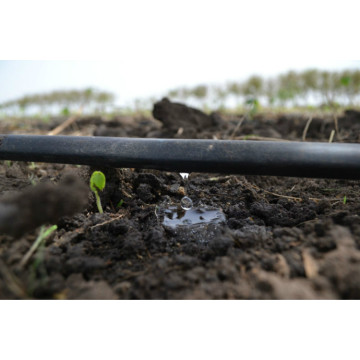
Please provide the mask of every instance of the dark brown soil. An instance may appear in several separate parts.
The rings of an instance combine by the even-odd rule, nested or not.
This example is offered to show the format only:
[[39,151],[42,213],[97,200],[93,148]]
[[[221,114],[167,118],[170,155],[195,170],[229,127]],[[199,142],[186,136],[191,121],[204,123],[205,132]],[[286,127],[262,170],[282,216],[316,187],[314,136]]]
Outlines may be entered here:
[[[360,194],[358,181],[243,176],[191,173],[187,182],[177,173],[135,169],[100,169],[54,164],[10,162],[1,161],[0,169],[0,299],[34,298],[62,299],[360,299]],[[285,115],[263,114],[249,120],[239,116],[206,115],[164,100],[155,106],[154,115],[159,119],[119,117],[108,121],[98,117],[81,118],[62,134],[143,137],[184,137],[225,139],[266,138],[289,140],[301,140],[308,117],[301,115]],[[196,207],[221,209],[227,219],[223,222],[198,226],[185,226],[175,229],[163,226],[155,212],[168,201],[177,206],[184,195],[189,195]],[[360,142],[360,113],[349,111],[338,118],[339,133],[334,141]],[[9,121],[0,124],[1,133],[32,133],[45,134],[60,123],[62,118],[46,124],[17,122],[16,126]],[[332,117],[314,117],[307,133],[306,141],[327,141],[335,125]],[[99,169],[106,174],[107,184],[101,196],[105,214],[98,214],[94,198],[87,186],[91,172]],[[49,225],[57,224],[58,228],[24,267],[20,262],[37,237],[40,224]]]

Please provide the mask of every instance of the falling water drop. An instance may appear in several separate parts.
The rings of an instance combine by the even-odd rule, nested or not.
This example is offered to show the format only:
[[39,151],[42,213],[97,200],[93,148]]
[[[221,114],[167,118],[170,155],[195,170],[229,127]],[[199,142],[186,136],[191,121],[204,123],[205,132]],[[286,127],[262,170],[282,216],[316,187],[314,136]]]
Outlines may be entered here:
[[[187,196],[185,196],[181,199],[180,204],[182,209],[188,211],[186,210],[190,210],[192,208],[193,204],[192,200]],[[184,182],[185,188],[185,194],[188,194],[188,189],[189,183],[188,179],[189,177],[189,173],[180,173],[180,175],[182,178]]]
[[190,210],[192,208],[193,204],[192,200],[189,197],[185,196],[181,199],[181,200],[180,204],[182,208],[182,209],[186,210]]

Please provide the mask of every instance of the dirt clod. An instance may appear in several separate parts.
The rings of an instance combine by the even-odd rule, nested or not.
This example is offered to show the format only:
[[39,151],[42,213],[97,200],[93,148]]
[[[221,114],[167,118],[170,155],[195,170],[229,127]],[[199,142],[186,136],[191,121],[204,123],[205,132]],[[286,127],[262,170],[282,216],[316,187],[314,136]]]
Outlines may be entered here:
[[49,223],[52,224],[57,222],[61,217],[73,215],[83,210],[87,203],[88,188],[73,175],[68,175],[57,185],[49,183],[45,183],[34,186],[14,195],[7,196],[1,199],[0,206],[0,232],[14,236],[19,236],[34,229],[40,225]]

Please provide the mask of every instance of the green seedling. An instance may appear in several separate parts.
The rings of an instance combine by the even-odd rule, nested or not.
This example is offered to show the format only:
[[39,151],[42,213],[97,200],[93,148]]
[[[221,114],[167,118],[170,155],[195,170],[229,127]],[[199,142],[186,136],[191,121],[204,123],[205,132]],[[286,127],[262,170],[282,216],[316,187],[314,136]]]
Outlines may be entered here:
[[40,229],[40,230],[39,234],[35,241],[29,250],[25,255],[22,260],[21,259],[20,266],[21,268],[25,266],[31,257],[34,253],[40,246],[48,236],[49,236],[57,229],[57,225],[53,225],[46,229],[43,225]]
[[347,199],[346,194],[343,199],[343,204],[346,205],[347,201]]
[[60,111],[61,115],[65,116],[69,116],[70,115],[70,111],[68,107],[64,107],[61,111],[61,113]]
[[256,137],[258,135],[254,134],[248,134],[250,135],[246,135],[242,138],[245,140],[248,140],[252,138],[252,137]]
[[91,175],[90,182],[90,187],[91,189],[94,193],[96,198],[96,202],[99,212],[99,213],[103,213],[103,209],[101,204],[100,197],[98,191],[102,191],[105,187],[106,183],[106,179],[104,174],[100,171],[96,171]]
[[116,207],[118,208],[122,206],[124,202],[124,201],[122,198],[118,203]]
[[29,176],[28,174],[28,178],[31,184],[34,186],[37,184],[37,179],[35,175],[34,174],[30,174]]

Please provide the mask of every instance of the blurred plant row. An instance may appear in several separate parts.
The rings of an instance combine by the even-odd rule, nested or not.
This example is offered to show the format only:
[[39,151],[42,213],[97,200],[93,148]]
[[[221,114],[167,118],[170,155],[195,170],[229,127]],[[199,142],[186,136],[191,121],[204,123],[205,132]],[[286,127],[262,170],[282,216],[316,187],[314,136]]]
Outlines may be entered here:
[[88,112],[102,112],[106,111],[107,106],[111,105],[114,101],[115,97],[112,93],[104,91],[100,91],[92,88],[88,88],[83,90],[75,90],[53,91],[48,93],[29,95],[10,101],[0,104],[0,111],[13,115],[18,114],[25,115],[29,112],[33,113],[36,112],[44,114],[47,113],[60,113],[64,115],[68,115],[75,111]]
[[[218,85],[209,85],[203,84],[190,87],[181,87],[173,89],[162,95],[168,97],[174,101],[179,101],[208,110],[245,109],[255,113],[262,107],[273,109],[280,108],[319,107],[331,110],[344,106],[360,106],[360,70],[324,71],[310,69],[301,72],[289,71],[272,78],[265,78],[255,75],[243,81],[234,81]],[[0,113],[7,115],[49,114],[60,113],[64,115],[68,115],[79,110],[84,113],[112,113],[121,111],[130,112],[150,111],[154,102],[160,98],[158,97],[135,99],[130,106],[120,108],[115,105],[115,97],[112,93],[89,88],[84,90],[58,91],[42,94],[30,95],[0,104]]]
[[314,105],[334,108],[338,106],[358,106],[360,103],[360,70],[345,70],[340,72],[320,71],[315,69],[311,69],[300,72],[291,71],[281,74],[276,77],[266,79],[255,75],[242,82],[229,82],[225,84],[212,86],[200,85],[191,88],[187,87],[176,88],[168,92],[167,96],[172,99],[185,101],[194,100],[200,103],[205,107],[209,106],[213,108],[217,108],[226,107],[230,104],[236,107],[247,106],[254,107],[262,105],[269,107],[294,107]]

